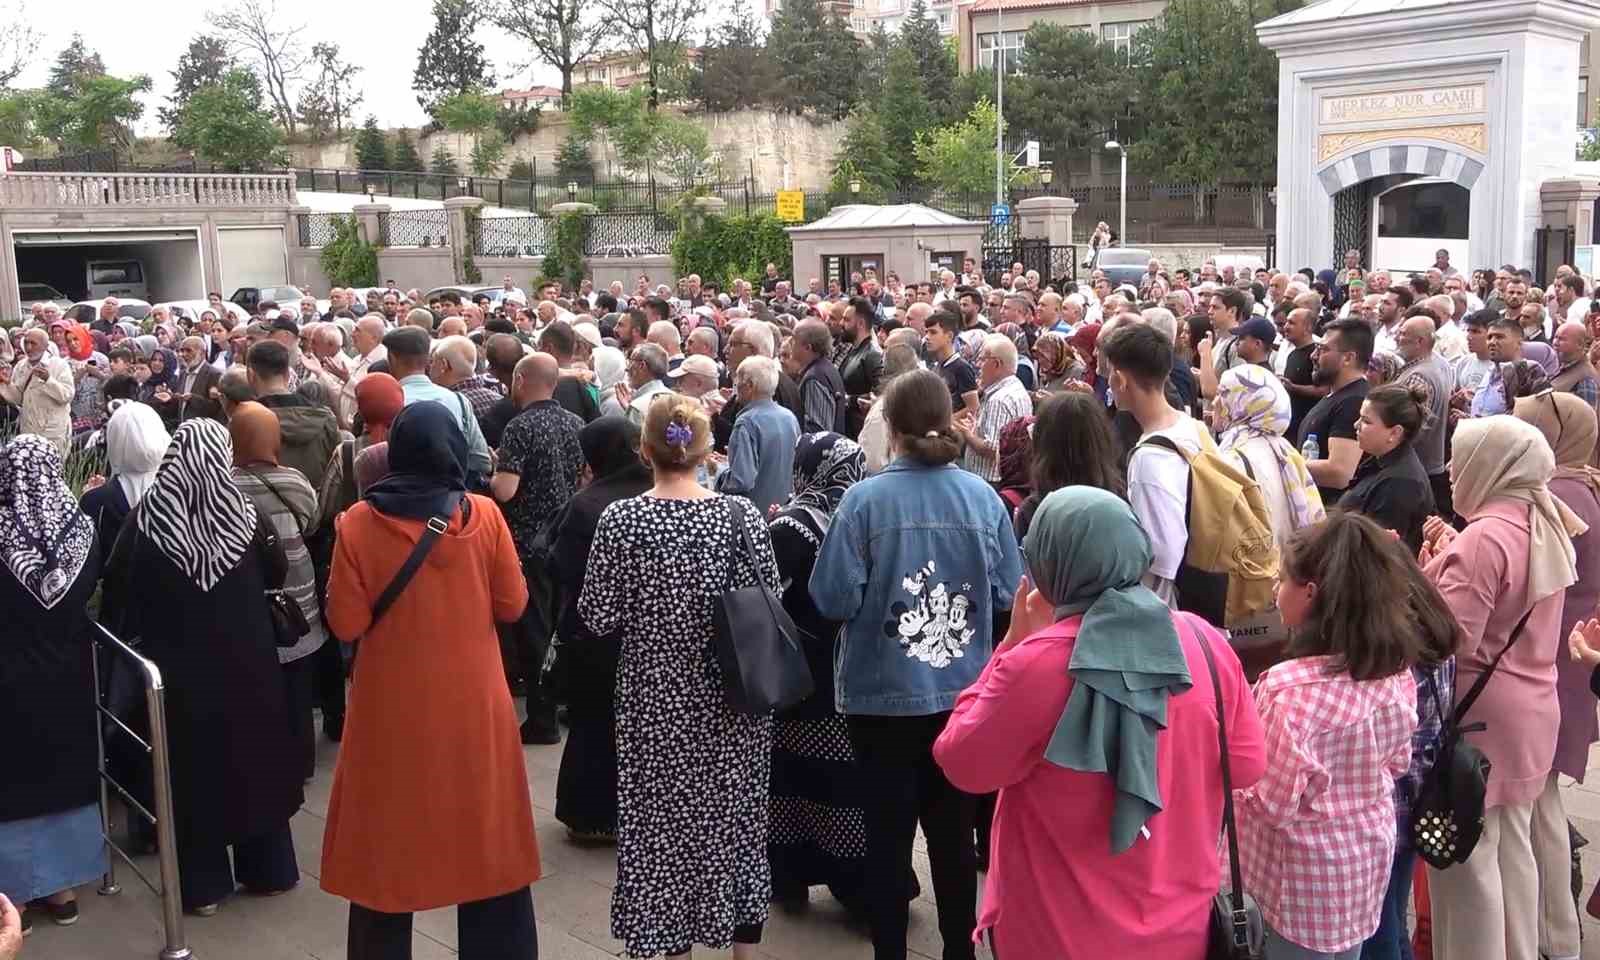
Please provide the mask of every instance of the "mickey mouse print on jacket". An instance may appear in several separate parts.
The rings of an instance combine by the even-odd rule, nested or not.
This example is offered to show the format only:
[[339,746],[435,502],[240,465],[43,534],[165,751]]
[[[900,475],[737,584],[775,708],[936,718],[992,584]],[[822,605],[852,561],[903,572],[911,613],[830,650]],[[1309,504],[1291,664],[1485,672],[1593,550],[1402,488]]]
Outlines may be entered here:
[[993,648],[994,610],[1009,608],[1022,572],[1021,557],[1005,503],[983,479],[952,464],[930,466],[904,457],[848,488],[829,526],[808,587],[820,615],[844,623],[834,650],[835,708],[846,714],[886,716],[926,716],[950,710],[960,692],[977,679]]

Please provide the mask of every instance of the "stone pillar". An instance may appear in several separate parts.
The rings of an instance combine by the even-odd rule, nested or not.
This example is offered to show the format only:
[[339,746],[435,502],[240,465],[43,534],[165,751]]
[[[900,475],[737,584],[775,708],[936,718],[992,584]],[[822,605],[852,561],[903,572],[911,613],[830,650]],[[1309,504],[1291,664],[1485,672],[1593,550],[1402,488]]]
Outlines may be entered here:
[[1053,247],[1072,244],[1073,219],[1077,205],[1071,197],[1039,196],[1025,199],[1016,204],[1020,234],[1023,239],[1046,239]]
[[[454,267],[455,282],[463,284],[477,283],[480,278],[470,275],[476,268],[469,268],[469,254],[475,258],[477,252],[474,248],[477,237],[470,237],[467,223],[469,210],[475,213],[487,204],[482,198],[470,195],[447,198],[443,202],[447,217],[452,260]],[[469,238],[473,243],[469,247]]]
[[357,220],[363,239],[370,244],[383,245],[385,239],[381,234],[380,214],[387,214],[390,210],[389,204],[371,204],[357,204],[352,209],[352,214]]
[[[1569,178],[1546,180],[1540,186],[1541,212],[1540,225],[1553,229],[1547,240],[1547,247],[1543,254],[1548,276],[1534,278],[1539,284],[1548,284],[1553,279],[1555,270],[1564,260],[1564,232],[1567,227],[1575,227],[1575,245],[1585,245],[1593,242],[1595,223],[1595,202],[1600,199],[1600,178]],[[1536,257],[1541,252],[1533,251]]]

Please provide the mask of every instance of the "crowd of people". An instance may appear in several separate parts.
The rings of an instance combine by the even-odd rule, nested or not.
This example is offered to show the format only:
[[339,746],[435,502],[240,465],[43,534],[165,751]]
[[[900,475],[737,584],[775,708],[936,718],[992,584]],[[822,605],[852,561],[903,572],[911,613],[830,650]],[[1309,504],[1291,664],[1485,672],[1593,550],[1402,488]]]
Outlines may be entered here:
[[[983,942],[1000,958],[1203,957],[1229,863],[1216,842],[1227,810],[1245,890],[1260,907],[1266,958],[1577,958],[1580,907],[1558,774],[1581,781],[1599,731],[1591,684],[1600,640],[1599,299],[1569,266],[1542,292],[1514,265],[1463,277],[1447,260],[1401,280],[1349,253],[1340,271],[1169,270],[1156,260],[1136,285],[964,266],[916,284],[868,273],[795,284],[772,263],[756,282],[539,286],[466,301],[392,289],[254,309],[121,321],[113,300],[87,325],[45,307],[8,340],[0,401],[16,435],[0,451],[0,604],[13,632],[0,661],[0,721],[29,732],[0,805],[0,925],[77,921],[73,889],[103,871],[90,646],[95,617],[163,670],[183,909],[209,917],[234,894],[286,895],[301,879],[289,823],[314,772],[318,733],[340,744],[318,872],[322,889],[348,900],[352,960],[408,958],[414,912],[455,905],[466,960],[537,956],[533,888],[541,873],[523,746],[563,744],[554,810],[571,843],[616,847],[611,931],[631,957],[686,956],[699,944],[755,958],[772,903],[795,910],[822,886],[865,928],[877,960],[905,958],[916,831],[925,838],[944,960],[970,960]],[[724,595],[768,591],[803,654],[810,695],[775,712],[749,713],[732,700]],[[1422,785],[1458,735],[1488,758],[1481,835],[1451,867],[1419,866],[1414,820]],[[73,490],[63,461],[88,454],[107,466]],[[106,759],[147,797],[139,757]]]

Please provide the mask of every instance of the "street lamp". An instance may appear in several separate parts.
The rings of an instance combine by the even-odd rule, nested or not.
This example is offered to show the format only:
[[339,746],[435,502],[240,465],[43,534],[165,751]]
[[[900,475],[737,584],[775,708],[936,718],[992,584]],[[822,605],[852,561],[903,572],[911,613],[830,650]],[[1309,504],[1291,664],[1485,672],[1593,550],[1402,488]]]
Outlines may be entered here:
[[848,189],[853,196],[859,194],[862,186],[861,178],[852,176],[848,181]]
[[457,183],[459,191],[463,194],[467,192],[469,181],[467,177],[458,177]]
[[1119,231],[1118,235],[1119,243],[1123,245],[1127,245],[1126,224],[1127,200],[1126,195],[1127,173],[1127,156],[1125,148],[1117,140],[1108,140],[1105,144],[1106,151],[1117,151],[1120,156],[1119,218]]
[[365,187],[365,192],[370,202],[375,198],[375,184],[368,182]]
[[1051,161],[1044,161],[1040,163],[1040,171],[1041,183],[1045,189],[1045,193],[1048,195],[1050,186],[1053,179],[1053,167]]
[[569,202],[575,201],[578,189],[578,185],[576,181],[568,181],[566,185],[566,191],[568,196]]

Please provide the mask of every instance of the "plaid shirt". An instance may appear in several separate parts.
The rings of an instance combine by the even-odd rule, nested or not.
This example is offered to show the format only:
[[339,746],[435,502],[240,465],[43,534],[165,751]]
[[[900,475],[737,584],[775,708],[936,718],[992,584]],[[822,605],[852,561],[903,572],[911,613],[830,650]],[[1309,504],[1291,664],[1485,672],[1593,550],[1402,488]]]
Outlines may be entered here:
[[464,395],[472,408],[475,417],[481,420],[495,403],[503,398],[504,394],[482,376],[474,376],[451,385],[449,389]]
[[1267,670],[1253,690],[1265,734],[1267,765],[1265,775],[1250,789],[1237,792],[1240,854],[1245,888],[1258,899],[1266,922],[1287,940],[1312,951],[1334,954],[1359,944],[1376,930],[1396,844],[1394,781],[1409,770],[1416,719],[1417,689],[1410,670],[1377,681],[1355,682],[1346,673],[1330,673],[1328,656],[1293,659]]
[[[1032,398],[1015,375],[1008,375],[982,391],[974,430],[989,446],[997,446],[1001,431],[1012,421],[1030,415],[1033,411]],[[979,453],[969,444],[964,454],[963,467],[991,483],[999,481],[999,454],[985,456]]]
[[[1412,675],[1417,687],[1418,724],[1412,738],[1412,752],[1409,770],[1394,783],[1399,847],[1411,849],[1410,830],[1411,805],[1416,797],[1421,780],[1434,764],[1442,732],[1442,718],[1438,705],[1453,702],[1455,661],[1452,657],[1432,668],[1412,667]],[[1430,677],[1437,686],[1438,695],[1436,700],[1429,682]]]
[[[1593,408],[1600,402],[1600,382],[1593,377],[1586,376],[1577,381],[1569,390]],[[1576,362],[1563,367],[1557,375],[1566,373],[1568,369],[1576,365]]]

